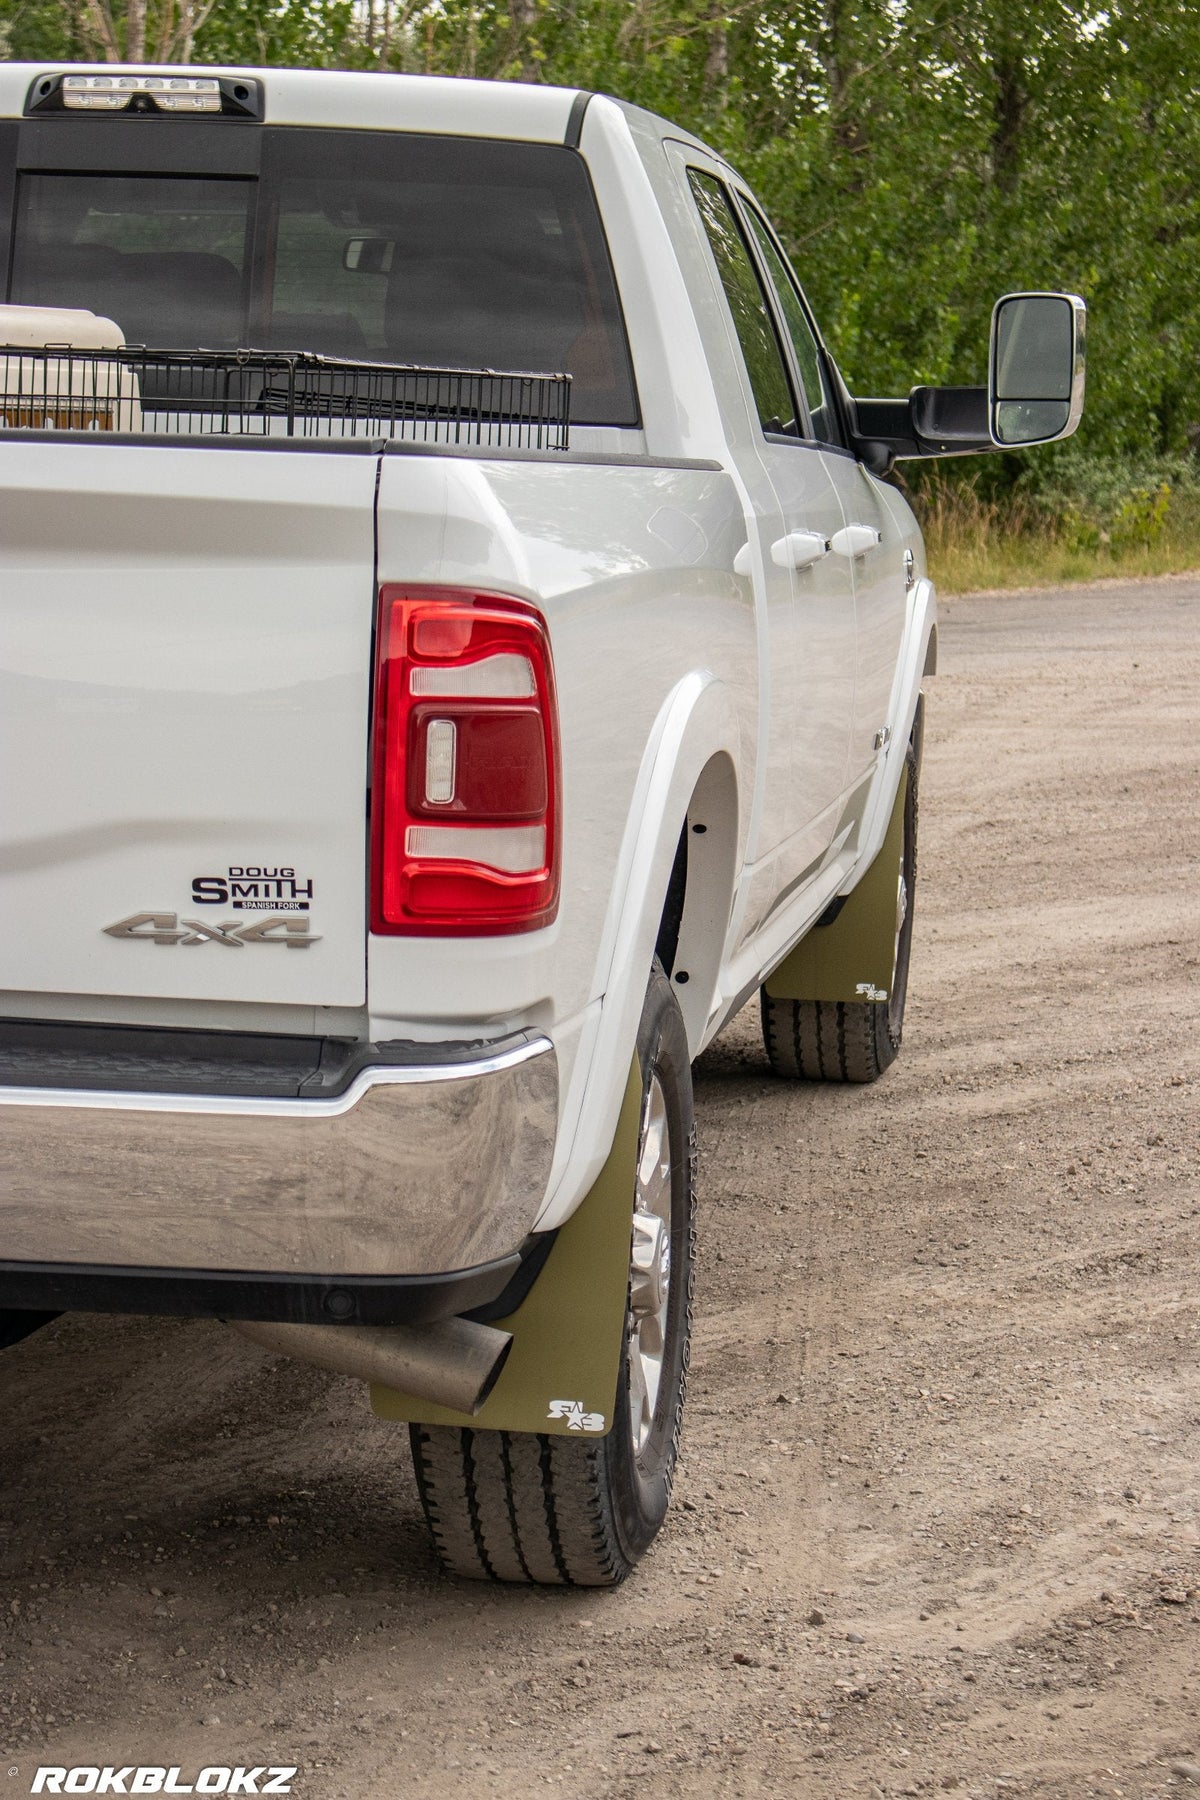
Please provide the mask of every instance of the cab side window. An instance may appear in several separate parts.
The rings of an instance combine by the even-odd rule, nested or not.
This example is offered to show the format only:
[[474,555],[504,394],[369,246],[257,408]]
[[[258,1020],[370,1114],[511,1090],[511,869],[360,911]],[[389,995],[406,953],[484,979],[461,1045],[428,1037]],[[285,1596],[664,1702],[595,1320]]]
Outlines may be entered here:
[[818,345],[793,278],[763,220],[748,204],[745,209],[761,261],[775,290],[781,315],[792,345],[805,392],[813,438],[840,447],[842,442],[835,408],[827,388]]
[[719,180],[692,168],[687,174],[718,269],[743,354],[763,433],[796,437],[805,435],[798,421],[785,361],[766,298],[728,195]]

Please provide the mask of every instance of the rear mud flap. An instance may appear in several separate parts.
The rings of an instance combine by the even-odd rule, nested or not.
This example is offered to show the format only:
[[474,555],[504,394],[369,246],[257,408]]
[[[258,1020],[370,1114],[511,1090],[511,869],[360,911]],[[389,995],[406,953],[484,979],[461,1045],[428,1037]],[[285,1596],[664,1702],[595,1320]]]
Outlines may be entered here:
[[542,1272],[515,1313],[494,1323],[513,1334],[513,1347],[493,1390],[475,1416],[458,1413],[382,1386],[371,1386],[371,1407],[379,1418],[403,1422],[548,1434],[602,1436],[611,1428],[618,1378],[622,1373],[641,1091],[640,1069],[635,1058],[629,1075],[612,1150],[592,1190],[559,1232]]
[[768,977],[764,988],[771,999],[834,1002],[881,1002],[888,999],[894,969],[898,921],[898,893],[908,775],[905,765],[883,846],[869,869],[848,896],[830,924],[815,926]]

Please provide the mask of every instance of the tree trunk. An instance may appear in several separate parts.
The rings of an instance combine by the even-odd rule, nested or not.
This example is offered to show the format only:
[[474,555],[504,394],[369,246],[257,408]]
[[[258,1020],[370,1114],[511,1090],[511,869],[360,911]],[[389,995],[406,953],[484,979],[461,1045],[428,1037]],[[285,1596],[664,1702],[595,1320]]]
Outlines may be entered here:
[[728,26],[719,0],[714,0],[708,16],[710,22],[707,31],[708,44],[703,78],[705,95],[715,101],[719,108],[725,108],[728,98],[729,64],[729,45]]
[[510,0],[509,8],[514,40],[514,56],[519,64],[520,76],[523,81],[538,81],[541,77],[540,66],[535,54],[535,29],[537,21],[537,0]]
[[99,54],[107,63],[118,63],[123,60],[122,49],[117,37],[115,21],[106,0],[85,0],[79,19],[80,37],[87,51],[93,55]]
[[144,63],[146,59],[146,0],[127,0],[125,58],[128,62],[138,64]]
[[851,10],[844,0],[827,0],[822,58],[828,86],[831,127],[835,145],[851,154],[858,154],[865,146],[865,134],[852,87],[859,70],[853,54],[849,29]]
[[1007,47],[993,57],[993,73],[995,85],[992,144],[992,167],[995,184],[1002,192],[1011,193],[1015,188],[1019,173],[1021,140],[1027,103],[1023,77],[1024,71],[1019,52]]

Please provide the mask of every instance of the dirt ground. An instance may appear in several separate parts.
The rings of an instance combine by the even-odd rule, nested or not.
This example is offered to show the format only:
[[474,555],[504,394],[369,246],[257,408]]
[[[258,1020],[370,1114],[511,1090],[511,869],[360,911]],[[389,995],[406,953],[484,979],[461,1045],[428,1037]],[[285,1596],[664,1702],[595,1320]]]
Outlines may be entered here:
[[749,1008],[697,1067],[702,1179],[698,1329],[683,1465],[669,1524],[644,1568],[618,1593],[523,1593],[442,1581],[427,1550],[401,1432],[373,1420],[356,1386],[271,1360],[215,1325],[72,1316],[5,1353],[0,1371],[0,1800],[25,1792],[37,1763],[297,1764],[300,1800],[421,1800],[523,1795],[888,1797],[950,1790],[972,1798],[1200,1795],[1200,1370],[1197,971],[1200,960],[1200,581],[1181,579],[950,601],[929,706],[917,920],[905,1052],[878,1087],[857,1092],[796,1089],[770,1078]]

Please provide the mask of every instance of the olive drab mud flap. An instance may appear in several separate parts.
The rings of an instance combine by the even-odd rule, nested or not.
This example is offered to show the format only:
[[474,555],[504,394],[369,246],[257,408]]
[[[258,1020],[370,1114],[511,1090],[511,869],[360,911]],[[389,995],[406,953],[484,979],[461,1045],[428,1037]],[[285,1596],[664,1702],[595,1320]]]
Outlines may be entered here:
[[462,1414],[379,1385],[371,1386],[371,1407],[379,1418],[431,1425],[596,1437],[610,1430],[624,1349],[636,1164],[642,1084],[636,1056],[626,1087],[613,1146],[603,1170],[584,1201],[558,1233],[543,1270],[514,1314],[494,1323],[514,1336],[512,1348],[493,1390],[475,1416]]
[[909,773],[905,764],[883,846],[868,870],[848,896],[830,924],[814,926],[765,981],[765,991],[771,999],[834,1002],[880,1002],[888,1000],[894,971],[899,915],[899,882]]

